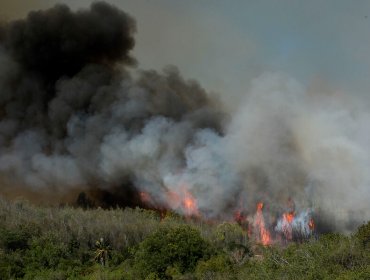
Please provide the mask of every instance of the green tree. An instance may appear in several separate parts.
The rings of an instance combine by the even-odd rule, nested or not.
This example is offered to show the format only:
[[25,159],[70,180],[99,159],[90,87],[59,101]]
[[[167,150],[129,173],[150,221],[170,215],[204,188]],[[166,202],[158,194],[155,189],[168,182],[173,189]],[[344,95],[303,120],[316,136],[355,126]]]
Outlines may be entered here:
[[140,245],[138,250],[135,255],[135,261],[137,269],[141,272],[143,279],[151,273],[155,273],[162,279],[167,277],[165,272],[168,267],[176,267],[180,273],[191,271],[193,271],[198,261],[203,258],[208,258],[210,251],[210,247],[206,241],[201,236],[199,231],[187,225],[181,225],[173,228],[163,227],[158,230],[146,238]]

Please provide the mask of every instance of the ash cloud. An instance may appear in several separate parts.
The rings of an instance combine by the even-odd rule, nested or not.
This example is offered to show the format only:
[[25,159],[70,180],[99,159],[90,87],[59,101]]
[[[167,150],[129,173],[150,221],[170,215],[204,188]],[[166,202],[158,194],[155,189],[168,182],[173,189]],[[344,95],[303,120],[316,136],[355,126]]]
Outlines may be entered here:
[[167,67],[162,72],[137,70],[130,52],[134,46],[135,21],[131,16],[104,2],[96,2],[87,10],[71,11],[66,5],[58,5],[46,11],[31,12],[26,19],[4,24],[0,27],[0,175],[3,194],[22,189],[49,195],[60,196],[80,190],[86,190],[112,204],[121,202],[127,205],[140,204],[140,191],[147,192],[155,206],[168,205],[168,191],[180,192],[184,187],[194,195],[201,213],[209,217],[228,217],[241,205],[252,213],[258,201],[263,201],[271,213],[278,214],[286,211],[288,201],[294,200],[297,211],[311,209],[318,215],[318,222],[330,228],[345,231],[370,218],[368,202],[370,179],[367,171],[370,165],[368,112],[356,103],[350,103],[340,95],[312,94],[295,80],[285,75],[267,73],[252,82],[252,86],[238,110],[227,117],[218,101],[211,98],[197,82],[184,79],[175,67]]

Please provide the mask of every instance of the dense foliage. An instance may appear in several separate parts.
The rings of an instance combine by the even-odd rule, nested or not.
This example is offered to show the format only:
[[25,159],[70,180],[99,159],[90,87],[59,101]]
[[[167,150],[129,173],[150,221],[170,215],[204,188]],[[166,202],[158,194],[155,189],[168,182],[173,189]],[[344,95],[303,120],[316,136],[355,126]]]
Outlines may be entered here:
[[21,201],[12,203],[0,199],[0,279],[53,279],[57,280],[70,279],[98,279],[102,280],[131,279],[257,279],[370,279],[370,222],[361,226],[350,236],[338,234],[326,234],[302,243],[293,243],[286,246],[279,245],[263,247],[249,241],[245,232],[238,224],[230,222],[218,223],[205,223],[200,220],[188,220],[170,213],[163,219],[153,211],[138,209],[85,210],[66,207],[37,207]]
[[181,273],[193,271],[196,266],[198,261],[207,257],[210,250],[208,245],[197,230],[187,225],[183,225],[173,228],[167,227],[163,227],[147,237],[140,245],[135,255],[135,263],[138,270],[142,272],[142,277],[144,278],[151,273],[156,273],[160,278],[164,278],[166,274],[165,273],[168,267],[172,267]]

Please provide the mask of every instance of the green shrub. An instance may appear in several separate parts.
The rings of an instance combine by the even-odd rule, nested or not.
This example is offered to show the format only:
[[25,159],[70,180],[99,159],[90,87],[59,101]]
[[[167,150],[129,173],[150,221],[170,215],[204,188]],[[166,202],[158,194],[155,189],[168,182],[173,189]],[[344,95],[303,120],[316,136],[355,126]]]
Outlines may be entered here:
[[140,245],[135,257],[136,267],[141,273],[143,278],[148,276],[157,274],[161,278],[166,278],[165,272],[168,267],[175,267],[182,273],[189,271],[193,271],[198,261],[203,258],[207,258],[210,252],[210,247],[201,236],[198,230],[186,225],[182,225],[173,228],[163,227],[158,230],[146,238]]
[[1,246],[4,250],[8,252],[10,251],[14,251],[18,249],[23,250],[28,248],[28,242],[30,238],[30,233],[26,230],[22,228],[18,228],[18,229],[11,230],[5,229],[0,230],[0,242]]
[[370,221],[366,224],[364,224],[359,227],[355,235],[355,239],[356,237],[361,243],[364,247],[366,247],[370,249]]
[[233,223],[225,222],[218,225],[215,232],[215,239],[216,243],[223,247],[225,246],[227,247],[231,245],[237,244],[248,245],[248,237],[246,232],[236,223]]
[[55,236],[50,234],[48,234],[40,238],[34,238],[31,243],[29,249],[26,253],[28,264],[32,267],[39,268],[52,269],[56,269],[60,263],[62,259],[67,259],[69,256],[68,251],[68,247]]
[[241,265],[246,262],[248,258],[252,256],[252,254],[247,234],[237,223],[224,222],[218,225],[215,232],[214,244],[221,250],[227,254],[232,262],[235,264]]
[[3,253],[0,250],[0,279],[2,279],[23,278],[24,274],[25,274],[24,270],[26,263],[22,251]]
[[227,256],[223,255],[217,255],[212,257],[208,260],[199,261],[198,265],[197,265],[195,274],[197,279],[201,280],[226,279],[231,279],[233,276],[233,270],[232,265],[229,258]]

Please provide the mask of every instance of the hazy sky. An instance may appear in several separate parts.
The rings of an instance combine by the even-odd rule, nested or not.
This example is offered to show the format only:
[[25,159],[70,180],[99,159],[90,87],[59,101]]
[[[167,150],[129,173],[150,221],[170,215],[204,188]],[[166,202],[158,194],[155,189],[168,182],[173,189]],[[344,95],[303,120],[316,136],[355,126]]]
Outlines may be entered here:
[[[348,93],[367,95],[370,87],[370,1],[362,0],[351,1],[341,0],[312,0],[308,1],[292,0],[235,0],[231,1],[203,0],[109,0],[135,17],[138,25],[137,44],[134,52],[142,68],[152,68],[159,69],[168,64],[177,65],[187,78],[195,78],[209,90],[218,92],[232,106],[247,89],[251,79],[267,71],[282,71],[308,86],[319,81],[334,89],[339,89]],[[58,2],[66,3],[74,8],[89,7],[90,0],[70,0],[60,1],[48,0],[0,0],[0,16],[4,19],[24,17],[28,11],[52,6]]]

